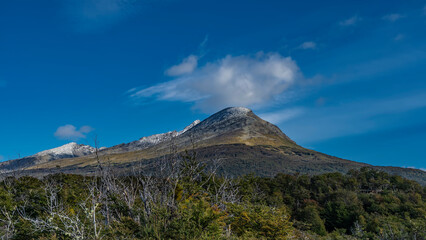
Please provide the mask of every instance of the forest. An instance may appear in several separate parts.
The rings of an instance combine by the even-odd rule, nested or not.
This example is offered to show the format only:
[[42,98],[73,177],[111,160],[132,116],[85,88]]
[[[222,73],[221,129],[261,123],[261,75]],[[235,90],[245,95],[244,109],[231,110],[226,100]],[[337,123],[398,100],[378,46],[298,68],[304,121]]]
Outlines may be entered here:
[[0,239],[426,239],[426,188],[416,182],[368,168],[350,171],[346,174],[332,173],[311,176],[279,174],[272,178],[260,177],[251,174],[236,178],[216,174],[217,167],[197,161],[195,153],[187,153],[181,156],[160,161],[159,174],[151,175],[144,174],[143,168],[136,168],[127,175],[119,174],[106,164],[99,164],[97,171],[90,176],[70,174],[51,174],[39,179],[29,176],[4,176],[0,184]]

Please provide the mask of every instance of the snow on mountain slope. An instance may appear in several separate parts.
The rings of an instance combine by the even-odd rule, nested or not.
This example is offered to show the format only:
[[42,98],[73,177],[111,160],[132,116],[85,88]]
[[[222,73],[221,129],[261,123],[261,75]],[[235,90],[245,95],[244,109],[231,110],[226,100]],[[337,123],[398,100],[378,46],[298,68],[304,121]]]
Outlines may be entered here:
[[[62,146],[40,152],[31,156],[7,161],[0,163],[0,169],[19,169],[59,159],[80,157],[92,154],[96,152],[96,148],[86,145],[72,142]],[[98,149],[101,153],[105,154],[117,152],[123,152],[141,150],[169,140],[182,134],[191,129],[201,122],[197,120],[179,132],[175,131],[144,137],[136,141],[130,142],[131,143],[117,145],[109,148],[102,147]]]
[[56,148],[55,148],[43,151],[32,156],[35,157],[44,157],[48,156],[51,160],[53,159],[57,159],[67,157],[72,157],[83,156],[91,154],[95,152],[96,150],[95,148],[88,145],[78,144],[74,142],[72,142]]
[[[212,115],[196,125],[174,140],[174,144],[182,149],[191,147],[191,145],[204,146],[218,145],[226,143],[241,143],[251,145],[261,144],[275,146],[294,146],[298,145],[289,138],[276,126],[268,122],[263,120],[253,113],[250,109],[243,107],[228,107]],[[160,149],[166,149],[167,147],[164,143]]]
[[168,141],[175,137],[176,137],[186,132],[195,126],[200,123],[200,120],[197,120],[192,123],[179,132],[175,131],[171,131],[166,133],[151,135],[152,136],[143,137],[140,139],[136,141],[131,142],[126,146],[131,150],[139,150],[147,148],[153,146],[162,142]]
[[182,131],[178,132],[178,135],[180,135],[186,132],[192,128],[197,125],[202,121],[198,120],[195,120],[195,121],[183,129]]
[[161,143],[169,141],[183,134],[189,130],[196,126],[202,121],[197,120],[192,123],[180,131],[172,131],[164,133],[143,137],[140,139],[129,143],[125,143],[107,148],[101,151],[102,154],[118,153],[134,151],[141,150],[151,147]]

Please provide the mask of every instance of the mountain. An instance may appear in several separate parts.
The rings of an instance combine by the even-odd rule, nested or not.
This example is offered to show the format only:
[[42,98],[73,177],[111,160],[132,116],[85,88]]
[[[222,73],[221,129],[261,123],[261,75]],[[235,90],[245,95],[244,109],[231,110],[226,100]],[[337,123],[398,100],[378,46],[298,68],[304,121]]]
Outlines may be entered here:
[[[72,142],[56,148],[43,151],[27,157],[7,161],[0,163],[0,172],[6,172],[16,170],[22,170],[55,160],[81,157],[94,154],[97,149],[88,145],[79,144]],[[117,153],[130,152],[145,149],[159,144],[159,143],[171,141],[174,138],[184,133],[201,122],[200,120],[196,120],[179,132],[175,131],[144,137],[136,141],[121,144],[108,148],[103,147],[98,149],[98,154],[104,155]]]
[[181,148],[188,148],[194,143],[197,147],[237,143],[249,145],[249,146],[263,144],[261,145],[282,146],[290,146],[297,147],[296,143],[284,134],[279,128],[272,124],[263,120],[254,114],[250,109],[241,107],[235,107],[233,108],[227,108],[211,116],[187,131],[179,137],[174,140],[176,145]]
[[69,158],[80,157],[92,154],[96,152],[96,149],[88,145],[79,144],[72,142],[62,146],[37,153],[31,156],[26,157],[19,159],[12,160],[0,163],[0,170],[6,171],[20,169],[40,164],[59,159]]
[[[330,172],[340,172],[344,173],[352,169],[358,169],[362,167],[369,167],[415,180],[426,186],[426,172],[420,170],[394,167],[373,166],[368,164],[346,160],[304,148],[298,145],[281,131],[278,127],[260,118],[249,109],[240,107],[234,107],[225,109],[209,117],[201,122],[197,120],[180,132],[174,131],[142,138],[136,141],[122,144],[100,150],[98,156],[102,162],[106,162],[118,171],[125,173],[135,167],[141,167],[148,172],[155,173],[158,169],[158,162],[183,153],[187,150],[194,150],[197,154],[197,159],[212,164],[220,161],[218,171],[222,173],[235,176],[251,173],[261,176],[273,176],[279,173],[287,173],[294,174],[298,173],[315,174]],[[86,154],[82,156],[73,155],[72,157],[53,159],[24,165],[26,173],[35,175],[55,171],[74,173],[88,173],[93,171],[98,163],[98,159],[92,154]],[[18,162],[23,160],[13,160]]]
[[78,144],[74,142],[52,149],[43,151],[38,153],[32,156],[39,157],[45,159],[45,161],[49,161],[64,158],[74,157],[78,157],[88,155],[93,153],[97,150],[95,148],[88,145]]

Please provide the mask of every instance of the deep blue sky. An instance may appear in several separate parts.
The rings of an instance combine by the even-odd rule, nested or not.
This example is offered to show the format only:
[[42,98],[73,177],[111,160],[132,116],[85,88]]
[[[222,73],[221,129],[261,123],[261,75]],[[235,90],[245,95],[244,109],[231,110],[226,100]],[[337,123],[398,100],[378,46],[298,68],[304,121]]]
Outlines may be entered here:
[[244,106],[252,108],[256,114],[278,125],[286,134],[303,146],[336,156],[372,164],[426,168],[426,47],[426,1],[212,1],[166,0],[162,1],[114,0],[98,0],[76,1],[72,0],[26,1],[0,1],[0,159],[6,160],[28,155],[73,141],[93,145],[93,136],[97,135],[101,146],[109,146],[138,139],[143,136],[174,130],[180,130],[196,119],[202,119],[226,106]]

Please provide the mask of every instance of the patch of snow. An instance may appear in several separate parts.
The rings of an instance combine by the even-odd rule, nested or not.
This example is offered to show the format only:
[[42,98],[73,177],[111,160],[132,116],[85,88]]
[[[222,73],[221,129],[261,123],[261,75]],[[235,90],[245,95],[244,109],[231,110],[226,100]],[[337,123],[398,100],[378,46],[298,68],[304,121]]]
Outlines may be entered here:
[[177,136],[177,132],[175,131],[165,133],[152,135],[150,136],[144,137],[137,141],[137,142],[141,144],[145,144],[154,145],[169,139],[173,137]]
[[197,125],[202,121],[198,120],[195,120],[195,121],[183,129],[182,131],[178,132],[178,135],[180,135],[186,132],[192,128]]
[[97,150],[96,149],[90,146],[81,144],[78,144],[74,142],[72,142],[62,146],[40,152],[32,156],[39,157],[47,156],[49,155],[53,157],[70,156],[82,156],[90,154],[95,152]]
[[176,137],[186,132],[195,126],[200,123],[200,120],[195,120],[195,121],[186,127],[182,130],[178,132],[176,131],[171,131],[166,133],[151,135],[152,136],[143,137],[137,141],[129,143],[130,147],[133,148],[142,149],[147,148],[153,146],[162,142],[168,141],[175,137]]
[[248,113],[252,112],[251,111],[250,109],[243,107],[231,107],[224,109],[217,113],[216,113],[205,120],[201,123],[205,126],[212,126],[220,123],[227,120],[237,118],[242,118],[247,117]]
[[243,107],[231,107],[223,110],[223,114],[224,112],[227,116],[228,117],[233,117],[246,116],[251,110],[247,108]]

